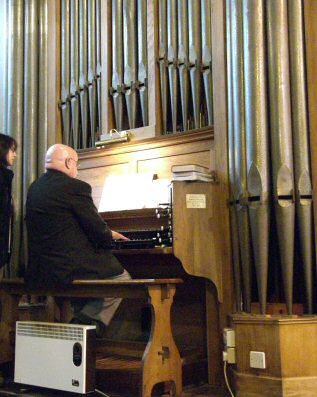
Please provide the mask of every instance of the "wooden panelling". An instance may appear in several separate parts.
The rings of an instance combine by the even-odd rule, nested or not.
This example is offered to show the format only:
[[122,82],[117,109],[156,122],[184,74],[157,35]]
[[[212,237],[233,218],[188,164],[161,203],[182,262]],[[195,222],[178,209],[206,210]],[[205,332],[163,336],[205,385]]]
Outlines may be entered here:
[[[222,277],[222,262],[221,258],[222,244],[222,237],[221,225],[222,213],[219,207],[219,187],[217,184],[207,183],[173,182],[173,202],[174,208],[173,212],[174,240],[173,246],[175,255],[179,258],[186,272],[193,275],[204,277],[211,280],[215,285],[217,289],[219,302],[223,302]],[[187,196],[195,197],[194,196],[204,197],[206,201],[205,208],[188,208],[187,203]]]
[[120,175],[132,173],[150,173],[157,174],[159,178],[171,178],[171,166],[175,164],[184,164],[193,163],[203,165],[211,169],[215,167],[212,135],[212,131],[207,130],[202,132],[197,132],[149,139],[108,147],[104,149],[81,151],[79,155],[80,166],[79,171],[79,178],[89,183],[93,188],[93,198],[96,205],[98,206],[106,176],[113,175]]
[[[149,159],[139,160],[137,163],[137,171],[140,173],[146,173],[148,172],[157,173],[159,178],[171,178],[171,168],[173,165],[188,164],[194,164],[198,163],[211,169],[214,170],[214,164],[211,164],[210,159],[210,152],[206,150],[206,151],[195,153],[176,154],[172,156],[160,158]],[[159,173],[156,171],[159,170]]]
[[[313,396],[317,395],[317,363],[316,359],[317,353],[317,316],[300,317],[296,316],[240,315],[232,315],[232,324],[236,334],[236,356],[237,362],[235,370],[236,386],[236,397],[268,397],[274,396],[283,397]],[[266,365],[265,369],[250,368],[250,351],[265,352]]]
[[105,180],[106,177],[112,175],[120,175],[129,173],[129,163],[121,163],[123,164],[112,165],[108,165],[92,169],[80,170],[80,179],[81,179],[87,182],[92,186],[93,196],[93,201],[98,209],[102,193]]

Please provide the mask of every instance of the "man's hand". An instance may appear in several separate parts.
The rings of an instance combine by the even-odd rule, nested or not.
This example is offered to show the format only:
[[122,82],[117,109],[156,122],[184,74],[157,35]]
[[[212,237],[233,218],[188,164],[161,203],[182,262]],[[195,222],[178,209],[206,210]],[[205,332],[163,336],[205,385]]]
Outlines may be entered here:
[[112,239],[115,240],[130,240],[130,239],[120,233],[115,231],[111,231],[112,233]]

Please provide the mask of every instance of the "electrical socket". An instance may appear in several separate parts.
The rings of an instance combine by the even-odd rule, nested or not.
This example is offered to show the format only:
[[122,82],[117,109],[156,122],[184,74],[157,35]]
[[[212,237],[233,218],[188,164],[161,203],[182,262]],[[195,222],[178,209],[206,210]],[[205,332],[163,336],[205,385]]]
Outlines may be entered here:
[[236,364],[236,349],[233,347],[228,347],[227,350],[227,360],[228,364]]
[[222,352],[223,354],[223,361],[228,363],[229,364],[236,364],[236,349],[234,348],[228,348]]
[[253,368],[261,369],[265,369],[266,367],[265,353],[264,352],[254,351],[250,351],[250,367]]
[[223,340],[224,344],[227,348],[230,347],[235,347],[235,332],[233,329],[229,328],[224,328],[223,331]]

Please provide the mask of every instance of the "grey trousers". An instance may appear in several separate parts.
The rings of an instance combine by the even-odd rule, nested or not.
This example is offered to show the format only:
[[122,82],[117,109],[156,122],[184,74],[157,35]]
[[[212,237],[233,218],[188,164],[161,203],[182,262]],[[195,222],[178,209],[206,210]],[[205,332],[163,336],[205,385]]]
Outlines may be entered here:
[[[101,322],[108,326],[112,319],[122,300],[122,298],[106,297],[108,298],[100,299],[82,300],[82,299],[72,302],[74,316],[80,319],[84,320],[87,318],[96,321],[96,320]],[[109,280],[130,280],[131,278],[130,274],[124,269],[124,272],[118,276],[110,277]]]

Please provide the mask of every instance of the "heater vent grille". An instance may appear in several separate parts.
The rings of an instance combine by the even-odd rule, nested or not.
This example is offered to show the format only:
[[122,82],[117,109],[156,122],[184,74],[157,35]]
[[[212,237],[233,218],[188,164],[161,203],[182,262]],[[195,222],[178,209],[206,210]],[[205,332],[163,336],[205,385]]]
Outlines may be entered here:
[[70,340],[83,341],[83,328],[70,325],[66,325],[38,323],[17,322],[17,334],[20,335],[32,337],[40,337],[44,338]]

